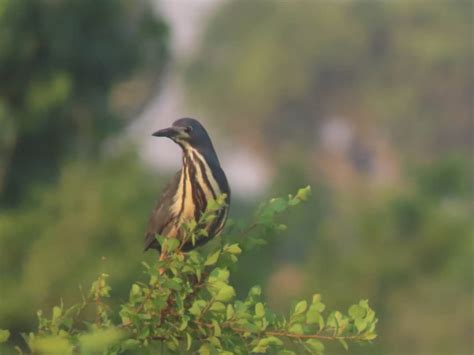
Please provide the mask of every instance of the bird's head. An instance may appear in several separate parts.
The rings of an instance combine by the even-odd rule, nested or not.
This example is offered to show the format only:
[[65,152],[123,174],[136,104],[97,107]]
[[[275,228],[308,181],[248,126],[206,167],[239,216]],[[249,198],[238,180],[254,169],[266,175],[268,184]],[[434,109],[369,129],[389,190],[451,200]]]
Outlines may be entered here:
[[160,137],[168,137],[184,149],[190,147],[195,148],[200,150],[211,149],[213,150],[210,138],[207,132],[200,122],[192,118],[181,118],[174,122],[171,127],[159,130],[152,134],[153,136]]

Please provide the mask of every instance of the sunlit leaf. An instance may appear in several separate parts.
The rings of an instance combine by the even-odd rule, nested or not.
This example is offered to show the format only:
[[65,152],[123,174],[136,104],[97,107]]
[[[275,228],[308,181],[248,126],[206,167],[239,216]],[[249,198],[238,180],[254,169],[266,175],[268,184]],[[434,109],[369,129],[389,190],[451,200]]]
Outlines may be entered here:
[[215,297],[216,300],[218,301],[222,301],[226,302],[231,300],[235,295],[235,291],[233,287],[228,285],[224,285],[218,292]]
[[301,314],[305,312],[307,308],[307,302],[303,300],[303,301],[298,302],[296,306],[295,307],[294,314],[297,315]]
[[305,342],[305,343],[307,346],[317,354],[319,354],[323,353],[324,349],[324,345],[323,344],[320,340],[314,339],[310,339]]
[[10,337],[10,333],[9,330],[0,329],[0,343],[2,343],[8,341],[9,337]]
[[264,317],[265,313],[265,310],[263,304],[260,302],[255,305],[255,313],[256,317],[260,318]]
[[218,250],[208,256],[204,264],[206,266],[214,265],[218,260],[221,252],[222,251]]

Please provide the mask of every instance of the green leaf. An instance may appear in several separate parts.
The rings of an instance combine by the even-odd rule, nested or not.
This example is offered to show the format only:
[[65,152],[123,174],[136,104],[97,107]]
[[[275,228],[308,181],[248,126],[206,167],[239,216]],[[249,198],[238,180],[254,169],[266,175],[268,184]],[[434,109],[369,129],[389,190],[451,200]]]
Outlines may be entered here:
[[301,203],[301,200],[297,199],[299,198],[293,197],[290,195],[290,200],[289,198],[288,205],[292,207],[293,207]]
[[[240,324],[242,328],[246,329],[250,333],[255,333],[261,330],[258,326],[246,320],[242,320],[238,323]],[[245,317],[248,314],[238,312],[239,316]]]
[[349,308],[348,313],[352,318],[356,319],[363,318],[366,314],[366,309],[359,305],[353,305]]
[[191,315],[199,316],[206,305],[207,304],[206,301],[202,300],[197,300],[193,302],[193,304],[189,310],[189,313],[193,314]]
[[314,306],[316,305],[311,305],[308,310],[306,314],[306,323],[309,324],[315,324],[320,322],[321,315],[317,307]]
[[233,287],[228,285],[224,285],[224,286],[220,288],[215,297],[216,300],[225,302],[230,301],[234,296],[235,298],[235,291]]
[[274,336],[270,336],[259,340],[257,344],[252,350],[252,352],[259,353],[266,353],[268,349],[268,347],[273,345],[278,347],[283,346],[283,342],[278,338]]
[[208,342],[209,341],[211,345],[213,345],[218,348],[222,348],[222,346],[219,339],[215,336],[211,336],[208,338]]
[[323,312],[325,308],[325,305],[321,302],[321,298],[320,294],[314,294],[312,299],[312,303],[311,307],[318,312]]
[[81,351],[86,354],[89,353],[94,353],[103,352],[110,346],[118,342],[122,336],[122,332],[118,329],[114,328],[110,328],[106,329],[102,329],[98,330],[80,336],[79,340]]
[[321,314],[318,322],[319,324],[319,329],[321,330],[325,327],[325,323],[324,319],[322,315]]
[[328,326],[332,327],[333,328],[337,328],[340,326],[340,322],[342,319],[342,314],[338,311],[334,311],[328,316],[327,321]]
[[233,306],[230,304],[227,305],[226,315],[226,319],[228,320],[232,319],[233,315],[234,317],[235,312]]
[[325,308],[325,305],[323,303],[319,302],[315,303],[313,303],[312,306],[319,312],[323,312]]
[[365,340],[372,340],[376,338],[378,336],[374,333],[368,333],[370,334],[366,334],[364,337]]
[[269,345],[283,346],[283,341],[280,339],[274,336],[271,336],[264,339],[265,340],[267,341]]
[[303,328],[301,324],[298,323],[293,325],[289,328],[289,332],[291,333],[298,334],[303,334],[304,332]]
[[181,324],[178,329],[181,331],[183,331],[187,328],[188,324],[189,317],[188,319],[188,317],[183,317],[182,320]]
[[122,350],[134,350],[138,349],[140,345],[140,341],[139,341],[135,339],[126,339],[121,345]]
[[137,296],[141,295],[141,289],[139,285],[135,284],[133,284],[130,292],[130,296]]
[[58,336],[47,336],[45,337],[33,337],[29,343],[32,353],[47,354],[72,354],[73,347],[68,340]]
[[233,254],[240,254],[242,251],[238,244],[236,242],[235,244],[229,245],[225,247],[224,246],[224,251]]
[[165,341],[165,343],[168,349],[174,352],[175,351],[177,351],[179,347],[179,341],[173,336],[169,336],[169,340]]
[[54,306],[52,312],[52,320],[54,321],[58,319],[61,315],[62,313],[62,309],[59,307],[58,306]]
[[363,319],[358,318],[358,319],[355,320],[355,325],[359,333],[363,331],[367,326],[367,322]]
[[213,265],[218,261],[219,257],[221,251],[219,250],[217,250],[217,251],[209,255],[206,260],[204,265],[207,266]]
[[344,339],[340,338],[338,339],[341,344],[346,351],[349,349],[347,342]]
[[319,294],[314,294],[312,298],[312,302],[313,304],[318,303],[322,302],[321,301],[321,295]]
[[294,315],[299,315],[305,312],[307,308],[307,303],[304,299],[303,301],[298,302],[296,306],[295,307]]
[[319,354],[323,353],[324,349],[324,346],[322,342],[316,339],[310,339],[305,342],[305,343],[309,348],[317,354]]
[[300,188],[297,193],[296,197],[302,201],[305,201],[310,197],[311,193],[311,186],[307,185],[309,186],[303,187],[305,188]]
[[162,247],[165,249],[169,252],[173,252],[174,251],[179,247],[180,243],[180,242],[178,239],[174,238],[167,238],[166,241],[166,246]]
[[186,349],[188,352],[191,348],[192,344],[192,336],[188,333],[186,333]]
[[177,291],[181,290],[182,288],[181,284],[177,281],[181,281],[180,280],[179,278],[174,278],[172,279],[165,279],[164,283],[163,281],[163,286],[165,286],[167,288]]
[[163,236],[159,235],[155,235],[155,240],[163,247],[165,243],[165,240],[168,239]]
[[62,322],[65,326],[69,328],[72,327],[74,321],[74,317],[75,317],[80,314],[81,306],[80,304],[75,304],[69,308],[65,311],[62,318]]
[[371,309],[369,307],[369,311],[368,309],[367,314],[365,318],[368,322],[372,322],[375,318],[375,312]]
[[225,204],[225,200],[226,194],[220,194],[216,199],[212,199],[208,200],[207,205],[206,211],[207,213],[212,212],[214,212],[218,210]]
[[281,212],[285,210],[287,205],[286,201],[282,198],[275,198],[270,201],[270,205],[269,205],[272,209],[273,211],[277,212]]
[[263,318],[265,314],[265,312],[264,305],[260,302],[255,305],[255,314],[257,318]]
[[226,310],[226,306],[221,302],[215,302],[211,305],[210,309],[211,311],[218,312],[225,312]]
[[267,351],[268,346],[260,346],[258,345],[254,347],[251,352],[254,353],[266,353]]
[[0,343],[4,343],[4,342],[8,341],[8,340],[10,336],[10,331],[8,330],[0,329]]
[[224,268],[215,268],[211,273],[209,277],[209,282],[212,283],[219,281],[227,282],[230,274],[228,270]]
[[221,336],[221,329],[217,321],[214,319],[213,321],[212,319],[212,323],[214,328],[214,336],[219,337]]
[[262,290],[261,292],[261,287],[257,285],[258,286],[253,286],[250,290],[248,296],[249,298],[254,300],[255,299],[259,298],[261,296]]

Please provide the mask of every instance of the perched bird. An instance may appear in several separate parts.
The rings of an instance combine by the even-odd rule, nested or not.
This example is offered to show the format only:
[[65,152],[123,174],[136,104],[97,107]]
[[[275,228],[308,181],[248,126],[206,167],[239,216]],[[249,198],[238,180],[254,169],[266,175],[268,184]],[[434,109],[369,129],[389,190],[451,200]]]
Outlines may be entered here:
[[156,249],[161,253],[161,247],[155,238],[157,234],[170,238],[177,238],[182,241],[183,235],[183,224],[194,219],[197,223],[206,209],[209,201],[216,198],[222,194],[226,195],[224,207],[218,210],[214,219],[199,226],[207,231],[208,236],[199,238],[193,246],[192,241],[186,241],[181,250],[185,252],[205,243],[218,234],[223,228],[227,218],[230,199],[230,190],[225,173],[222,169],[210,138],[206,130],[197,120],[190,118],[181,118],[174,122],[172,126],[158,131],[151,135],[158,137],[168,137],[181,147],[183,153],[182,158],[183,167],[164,190],[155,207],[150,217],[145,238],[145,251],[151,248]]

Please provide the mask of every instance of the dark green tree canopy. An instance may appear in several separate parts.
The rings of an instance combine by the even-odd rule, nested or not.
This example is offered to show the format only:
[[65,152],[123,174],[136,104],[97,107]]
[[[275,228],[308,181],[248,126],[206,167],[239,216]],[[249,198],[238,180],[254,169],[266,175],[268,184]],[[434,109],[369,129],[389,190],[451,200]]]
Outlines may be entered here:
[[72,154],[87,158],[98,151],[99,144],[110,131],[123,125],[123,118],[111,108],[111,90],[119,83],[145,72],[157,78],[166,58],[167,28],[163,22],[155,17],[147,2],[75,0],[54,1],[32,0],[6,0],[0,7],[0,100],[0,200],[3,204],[18,203],[26,185],[39,181],[50,181],[56,178],[60,162]]

